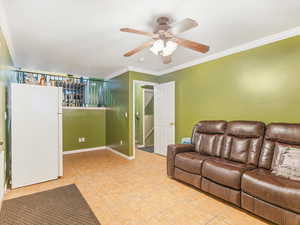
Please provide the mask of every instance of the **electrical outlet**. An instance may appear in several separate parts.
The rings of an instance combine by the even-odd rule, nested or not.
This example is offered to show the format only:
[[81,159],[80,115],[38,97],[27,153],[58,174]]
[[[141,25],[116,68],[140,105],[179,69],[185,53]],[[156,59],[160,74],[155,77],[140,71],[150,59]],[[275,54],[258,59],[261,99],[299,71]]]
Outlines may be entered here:
[[84,137],[79,137],[78,140],[79,143],[86,142],[86,138]]

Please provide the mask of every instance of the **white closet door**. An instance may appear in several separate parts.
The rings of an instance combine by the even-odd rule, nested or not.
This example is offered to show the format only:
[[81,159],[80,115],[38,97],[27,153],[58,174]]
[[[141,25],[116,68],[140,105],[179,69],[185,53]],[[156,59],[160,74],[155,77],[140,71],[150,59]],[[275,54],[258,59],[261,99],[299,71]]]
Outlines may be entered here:
[[59,151],[59,125],[58,114],[59,110],[58,97],[58,93],[59,89],[55,87],[44,87],[31,85],[13,84],[12,87],[12,187],[14,188],[37,183],[57,178],[59,173],[60,152]]
[[154,145],[154,149],[155,153],[163,155],[167,155],[167,145],[175,143],[175,82],[174,81],[170,82],[157,85],[154,88]]

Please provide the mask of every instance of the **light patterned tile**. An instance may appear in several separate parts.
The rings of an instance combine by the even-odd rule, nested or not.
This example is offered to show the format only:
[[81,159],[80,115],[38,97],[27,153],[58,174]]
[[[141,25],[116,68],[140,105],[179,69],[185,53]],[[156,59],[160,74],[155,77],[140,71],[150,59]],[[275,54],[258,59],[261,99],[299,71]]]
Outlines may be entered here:
[[209,196],[202,192],[167,177],[166,172],[166,162],[165,158],[157,155],[141,151],[137,151],[135,160],[127,160],[108,151],[102,150],[64,156],[64,176],[60,179],[13,190],[6,193],[5,198],[8,199],[42,191],[69,184],[75,183],[101,223],[103,225],[257,225],[268,224],[263,221],[231,206],[223,202]]

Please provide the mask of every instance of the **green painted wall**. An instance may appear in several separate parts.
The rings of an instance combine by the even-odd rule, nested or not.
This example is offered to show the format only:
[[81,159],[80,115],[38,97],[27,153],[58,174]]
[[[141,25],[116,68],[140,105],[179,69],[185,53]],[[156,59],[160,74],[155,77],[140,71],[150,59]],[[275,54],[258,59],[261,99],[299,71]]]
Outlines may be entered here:
[[11,57],[9,51],[6,41],[2,32],[1,27],[0,28],[0,81],[4,82],[6,86],[12,81],[15,80],[15,76],[13,74],[10,70],[11,66],[13,66],[13,62]]
[[160,82],[176,80],[176,141],[179,142],[181,138],[191,135],[192,127],[198,120],[212,120],[216,119],[235,120],[259,120],[267,123],[276,121],[300,123],[300,36],[298,36],[218,59],[168,74],[160,77]]
[[[120,75],[110,80],[107,84],[110,91],[111,96],[112,104],[106,113],[106,140],[107,146],[110,146],[116,150],[129,156],[129,122],[128,118],[129,104],[129,72]],[[120,141],[124,141],[121,145]],[[127,112],[127,118],[125,115]]]
[[[63,109],[63,147],[64,151],[75,150],[85,148],[91,148],[101,146],[106,146],[106,111],[104,110],[68,109]],[[78,138],[81,137],[85,137],[85,142],[79,143]]]
[[[111,109],[107,110],[106,119],[106,141],[107,145],[126,155],[131,156],[133,155],[133,130],[132,119],[134,118],[133,103],[133,80],[139,80],[153,82],[158,82],[158,77],[151,75],[140,73],[130,71],[113,78],[114,79],[109,80],[108,85],[110,91],[112,102]],[[119,143],[122,139],[123,144]],[[124,115],[127,111],[127,117]]]
[[8,49],[7,44],[2,31],[0,26],[0,63],[1,77],[2,79],[3,71],[7,70],[7,67],[12,66],[13,64],[10,54]]
[[8,159],[9,155],[8,148],[9,150],[8,139],[10,131],[9,129],[8,122],[10,115],[5,122],[4,118],[4,114],[7,110],[9,101],[7,101],[7,87],[12,80],[16,79],[10,71],[10,68],[13,64],[12,58],[11,58],[7,44],[0,26],[0,84],[1,98],[0,112],[3,116],[0,116],[0,120],[1,125],[0,130],[0,138],[4,143],[2,149],[3,151],[0,152],[1,176],[0,184],[2,185],[1,190],[2,190],[9,176],[9,167],[10,167]]

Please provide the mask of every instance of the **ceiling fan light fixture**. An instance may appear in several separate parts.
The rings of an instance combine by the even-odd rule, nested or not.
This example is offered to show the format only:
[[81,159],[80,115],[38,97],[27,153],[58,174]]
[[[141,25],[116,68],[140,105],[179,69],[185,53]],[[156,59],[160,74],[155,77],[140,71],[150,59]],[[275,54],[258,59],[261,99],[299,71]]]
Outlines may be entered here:
[[173,53],[177,48],[178,44],[172,41],[167,41],[166,46],[163,51],[163,56],[168,56],[172,54],[173,54]]
[[155,41],[150,49],[150,50],[153,54],[157,55],[161,54],[159,53],[162,52],[164,48],[164,44],[162,40],[160,39]]
[[174,52],[177,49],[178,45],[198,52],[205,53],[209,52],[209,46],[179,37],[177,35],[198,26],[198,24],[194,19],[187,18],[175,24],[170,24],[170,18],[166,17],[161,17],[157,19],[157,25],[154,27],[153,32],[147,32],[129,28],[121,28],[120,31],[152,37],[151,39],[132,50],[124,54],[125,57],[131,56],[143,50],[143,49],[150,48],[150,51],[155,55],[159,56],[164,64],[168,64],[172,62],[172,58],[171,56]]
[[178,45],[175,42],[171,41],[167,41],[165,46],[163,39],[162,41],[160,38],[159,40],[155,41],[151,48],[150,49],[151,52],[156,55],[167,56],[171,55],[176,49]]

